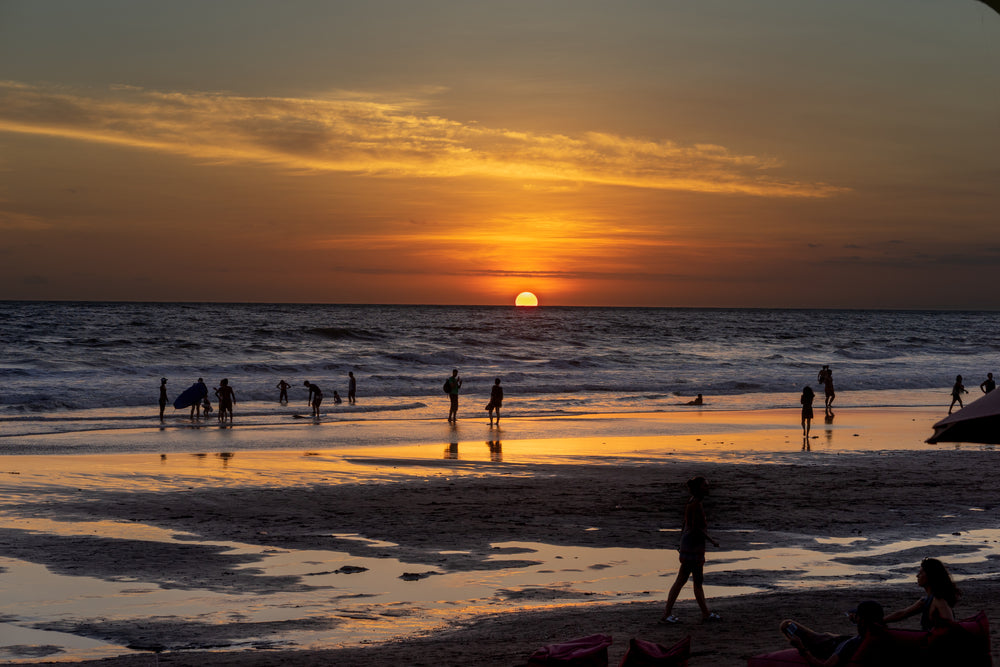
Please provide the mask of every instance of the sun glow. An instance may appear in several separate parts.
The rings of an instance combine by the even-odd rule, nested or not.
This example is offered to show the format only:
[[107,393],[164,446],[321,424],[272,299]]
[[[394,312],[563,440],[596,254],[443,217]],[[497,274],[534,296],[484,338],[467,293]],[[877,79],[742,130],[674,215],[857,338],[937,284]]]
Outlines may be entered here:
[[521,292],[516,298],[515,305],[521,307],[534,307],[538,305],[538,299],[532,292]]

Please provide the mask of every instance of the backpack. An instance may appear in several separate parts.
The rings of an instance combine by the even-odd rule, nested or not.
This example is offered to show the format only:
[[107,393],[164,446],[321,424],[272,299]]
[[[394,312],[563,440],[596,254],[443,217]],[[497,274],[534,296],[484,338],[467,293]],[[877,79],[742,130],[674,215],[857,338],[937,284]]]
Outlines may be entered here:
[[451,378],[449,378],[444,382],[443,389],[444,393],[448,394],[452,393],[451,392],[452,381]]

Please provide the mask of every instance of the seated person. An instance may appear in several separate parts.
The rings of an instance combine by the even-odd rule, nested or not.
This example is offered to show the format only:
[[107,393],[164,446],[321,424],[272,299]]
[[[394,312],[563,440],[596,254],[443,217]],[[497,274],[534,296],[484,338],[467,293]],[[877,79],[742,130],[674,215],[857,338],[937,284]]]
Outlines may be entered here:
[[781,623],[780,629],[809,665],[817,667],[835,667],[847,664],[861,645],[869,631],[878,628],[884,627],[884,613],[881,605],[873,601],[864,601],[853,611],[848,614],[857,627],[857,634],[853,636],[816,632],[794,621],[786,620]]
[[884,618],[886,623],[902,620],[920,613],[920,624],[922,630],[931,630],[935,628],[948,628],[956,624],[953,609],[960,597],[960,593],[944,564],[940,560],[933,558],[924,558],[917,574],[917,584],[924,589],[926,595],[904,609],[891,613]]
[[703,405],[703,396],[699,393],[695,399],[687,402],[687,405],[698,406]]

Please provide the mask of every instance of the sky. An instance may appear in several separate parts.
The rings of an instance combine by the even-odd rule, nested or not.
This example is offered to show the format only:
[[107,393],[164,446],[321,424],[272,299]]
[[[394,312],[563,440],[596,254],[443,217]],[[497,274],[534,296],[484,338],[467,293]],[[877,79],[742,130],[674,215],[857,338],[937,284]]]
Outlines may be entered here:
[[1000,266],[1000,14],[975,0],[503,0],[232,1],[228,0],[0,0],[0,299],[425,304],[512,304],[518,292],[533,291],[542,305],[731,307],[1000,309],[1000,292],[990,284]]

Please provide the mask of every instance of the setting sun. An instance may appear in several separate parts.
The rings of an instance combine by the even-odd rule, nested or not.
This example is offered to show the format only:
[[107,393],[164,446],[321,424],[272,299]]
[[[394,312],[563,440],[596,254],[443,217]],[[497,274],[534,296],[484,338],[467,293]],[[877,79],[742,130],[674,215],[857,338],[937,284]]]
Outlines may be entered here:
[[533,307],[538,305],[538,299],[532,292],[522,292],[516,297],[515,304],[516,306],[525,307]]

